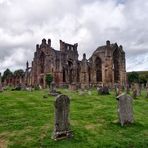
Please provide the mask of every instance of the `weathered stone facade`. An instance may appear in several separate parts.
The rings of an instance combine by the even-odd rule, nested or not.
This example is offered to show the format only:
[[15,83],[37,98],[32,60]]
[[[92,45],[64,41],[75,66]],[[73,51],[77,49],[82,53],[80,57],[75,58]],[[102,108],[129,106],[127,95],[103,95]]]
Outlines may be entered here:
[[60,40],[60,50],[55,50],[55,49],[51,47],[51,40],[45,41],[47,40],[43,39],[41,45],[36,45],[36,50],[34,54],[34,56],[31,67],[30,68],[27,62],[26,66],[26,80],[27,85],[40,85],[46,88],[46,84],[45,80],[46,74],[50,73],[54,76],[54,81],[58,87],[59,86],[66,85],[75,83],[81,87],[84,88],[91,86],[95,86],[101,84],[101,85],[114,86],[115,83],[119,83],[121,85],[125,85],[126,79],[125,53],[122,48],[122,46],[118,46],[115,42],[115,44],[110,44],[110,41],[107,41],[105,46],[102,46],[97,48],[89,59],[86,58],[86,54],[83,54],[83,59],[80,61],[78,58],[78,51],[77,49],[78,45],[77,43],[72,45],[64,42]]

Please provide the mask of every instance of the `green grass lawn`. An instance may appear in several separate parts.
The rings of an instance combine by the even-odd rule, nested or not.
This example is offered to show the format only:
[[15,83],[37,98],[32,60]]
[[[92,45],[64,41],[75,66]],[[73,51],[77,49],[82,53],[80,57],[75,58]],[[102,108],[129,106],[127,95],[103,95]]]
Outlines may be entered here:
[[48,94],[47,89],[42,91],[27,92],[25,91],[6,91],[0,94],[0,148],[4,147],[21,148],[23,147],[26,148],[78,148],[88,147],[89,148],[102,148],[107,147],[112,148],[116,147],[131,148],[148,148],[148,99],[145,98],[146,94],[143,92],[142,96],[141,96],[133,102],[135,123],[129,126],[123,127],[122,128],[118,122],[117,111],[117,102],[113,93],[111,95],[103,96],[98,96],[96,91],[92,91],[92,95],[87,94],[81,95],[76,92],[71,92],[67,90],[60,90],[65,94],[69,96],[71,100],[70,109],[70,118],[71,128],[74,133],[74,137],[68,140],[54,141],[51,138],[52,133],[54,126],[54,104],[55,97],[43,98],[43,95]]

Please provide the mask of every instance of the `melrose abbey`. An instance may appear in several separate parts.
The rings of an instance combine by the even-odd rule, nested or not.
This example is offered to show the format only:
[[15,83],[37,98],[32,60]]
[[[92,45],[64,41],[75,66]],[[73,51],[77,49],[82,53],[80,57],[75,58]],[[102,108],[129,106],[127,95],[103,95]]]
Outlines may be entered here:
[[60,40],[60,50],[55,50],[51,45],[51,40],[45,41],[47,40],[43,39],[40,45],[36,44],[36,49],[33,60],[30,67],[28,61],[26,64],[26,70],[24,80],[26,84],[32,86],[39,85],[44,88],[47,86],[46,83],[45,78],[48,73],[52,74],[55,82],[57,86],[66,86],[76,84],[80,88],[86,88],[90,86],[105,85],[111,87],[117,83],[121,85],[125,85],[126,81],[126,72],[125,57],[125,53],[122,46],[118,46],[117,43],[111,44],[110,41],[106,41],[106,45],[98,47],[93,53],[91,57],[88,60],[85,53],[83,55],[83,59],[80,61],[78,58],[79,54],[77,49],[79,44],[69,44],[64,42]]

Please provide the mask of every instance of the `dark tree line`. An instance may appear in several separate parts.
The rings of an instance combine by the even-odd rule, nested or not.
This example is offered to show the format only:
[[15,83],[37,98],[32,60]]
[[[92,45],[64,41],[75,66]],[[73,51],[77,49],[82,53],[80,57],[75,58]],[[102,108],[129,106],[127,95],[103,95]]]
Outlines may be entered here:
[[148,80],[148,72],[146,71],[143,72],[128,72],[127,75],[128,81],[131,85],[131,83],[136,83],[145,84],[145,86]]
[[3,82],[7,79],[13,76],[18,77],[23,77],[25,73],[22,69],[15,70],[13,73],[10,69],[6,69],[3,74],[2,77],[2,82]]

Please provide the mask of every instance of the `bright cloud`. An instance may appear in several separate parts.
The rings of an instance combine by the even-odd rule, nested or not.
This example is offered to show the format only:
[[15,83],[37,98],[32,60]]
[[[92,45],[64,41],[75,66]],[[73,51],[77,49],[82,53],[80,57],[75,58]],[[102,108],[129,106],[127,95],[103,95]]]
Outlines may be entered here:
[[117,42],[119,45],[122,44],[126,53],[127,61],[127,71],[138,70],[148,70],[148,24],[147,26],[148,18],[148,1],[146,0],[75,0],[27,0],[23,1],[17,0],[0,0],[0,19],[1,17],[0,26],[0,71],[3,71],[7,68],[14,70],[18,68],[24,68],[26,62],[28,59],[31,63],[35,49],[35,45],[41,42],[42,38],[51,38],[53,47],[59,50],[59,39],[72,43],[78,42],[79,44],[78,51],[79,49],[80,59],[84,52],[86,53],[88,58],[89,58],[94,50],[99,46],[105,44],[106,40],[110,40],[112,43]]

